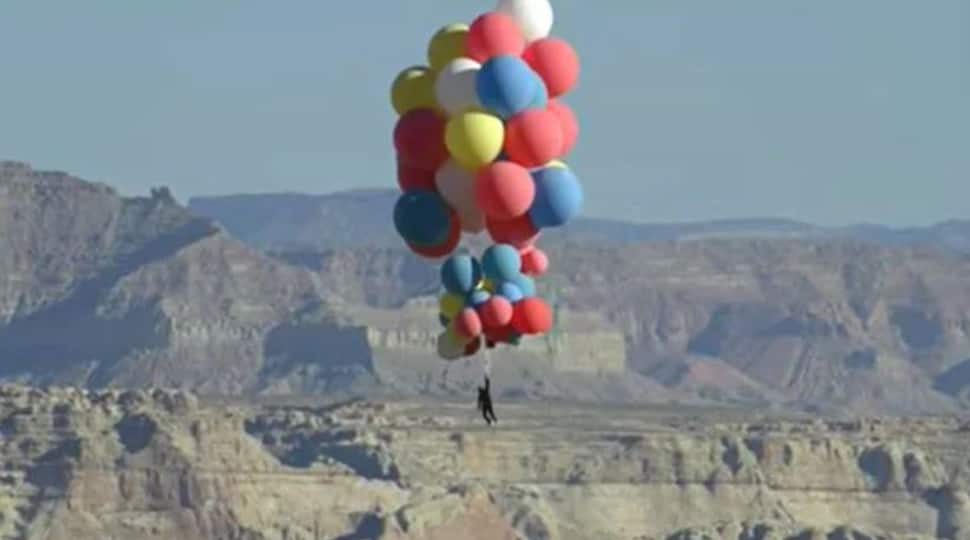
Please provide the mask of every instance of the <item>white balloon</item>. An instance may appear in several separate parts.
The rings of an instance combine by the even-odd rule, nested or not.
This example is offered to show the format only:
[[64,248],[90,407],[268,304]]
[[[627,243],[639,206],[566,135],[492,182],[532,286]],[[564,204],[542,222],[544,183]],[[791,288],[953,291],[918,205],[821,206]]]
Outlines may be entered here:
[[485,214],[478,208],[473,206],[473,207],[457,210],[462,230],[467,233],[474,234],[478,234],[485,230],[486,226]]
[[499,0],[496,10],[510,16],[518,23],[520,29],[527,41],[532,41],[546,37],[550,34],[554,20],[554,16],[552,6],[548,0]]
[[477,208],[474,193],[474,186],[475,178],[473,174],[459,165],[454,159],[449,159],[436,173],[435,182],[438,192],[453,209],[460,214],[465,210]]
[[434,90],[438,104],[451,115],[457,114],[466,108],[479,106],[476,88],[476,76],[481,67],[480,64],[468,58],[458,58],[451,61],[443,67],[436,78]]
[[451,339],[446,330],[437,337],[437,351],[440,357],[446,360],[456,360],[464,356],[464,346]]

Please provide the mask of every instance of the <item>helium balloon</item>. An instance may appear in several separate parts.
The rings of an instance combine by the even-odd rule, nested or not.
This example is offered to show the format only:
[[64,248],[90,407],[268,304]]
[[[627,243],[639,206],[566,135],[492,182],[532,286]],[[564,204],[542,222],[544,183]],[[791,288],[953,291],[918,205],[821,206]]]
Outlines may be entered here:
[[472,235],[478,234],[485,230],[486,222],[484,214],[475,205],[458,211],[458,216],[461,226],[461,230]]
[[508,280],[519,288],[523,295],[523,298],[535,297],[537,292],[535,280],[523,274],[521,274],[512,279]]
[[406,242],[419,246],[426,247],[436,246],[445,243],[448,238],[452,220],[453,213],[441,197],[436,192],[416,190],[402,194],[395,205],[394,212],[394,221],[397,231]]
[[505,343],[515,346],[517,346],[521,343],[522,339],[522,334],[517,333],[513,329],[509,334],[505,341]]
[[485,276],[497,282],[512,281],[520,276],[521,260],[518,250],[513,246],[506,244],[497,244],[486,249],[482,256],[482,269]]
[[449,360],[456,360],[462,357],[464,352],[464,345],[454,338],[448,330],[440,334],[437,339],[437,353],[442,359]]
[[514,331],[511,324],[494,328],[485,329],[483,332],[487,340],[497,343],[505,342]]
[[509,15],[514,20],[525,39],[530,42],[548,36],[552,28],[554,21],[553,9],[548,0],[500,0],[495,11]]
[[537,297],[525,298],[514,306],[514,312],[511,325],[516,332],[527,335],[537,335],[547,332],[552,326],[553,318],[551,310],[546,302]]
[[523,53],[523,59],[541,78],[545,83],[549,96],[554,98],[563,95],[574,87],[578,79],[580,67],[578,58],[574,50],[566,41],[556,38],[545,38],[532,42]]
[[483,328],[497,328],[506,326],[510,323],[513,315],[513,304],[507,299],[501,296],[493,296],[486,302],[477,308],[478,312],[483,324]]
[[581,208],[583,200],[582,190],[577,178],[569,169],[559,168],[546,168],[532,173],[535,183],[536,192],[534,202],[528,214],[532,222],[537,228],[554,227],[561,226],[577,215]]
[[464,308],[454,319],[454,328],[456,335],[466,340],[473,339],[481,334],[483,330],[482,323],[477,311],[472,308]]
[[557,115],[546,109],[528,109],[510,118],[507,123],[504,149],[510,160],[525,167],[531,168],[540,167],[561,154],[564,145],[562,123]]
[[452,60],[442,67],[435,82],[434,88],[437,104],[451,115],[455,115],[464,110],[479,106],[476,87],[477,74],[481,67],[480,64],[468,58],[461,57]]
[[557,100],[550,100],[546,108],[558,118],[562,134],[563,145],[557,156],[564,156],[571,151],[578,137],[579,132],[579,128],[577,120],[572,110],[568,106]]
[[447,148],[454,160],[463,167],[472,171],[476,171],[481,167],[495,160],[502,148],[504,140],[504,125],[501,119],[484,112],[473,110],[466,110],[454,116],[448,121],[445,133],[445,141]]
[[474,193],[477,204],[488,218],[503,220],[510,220],[524,215],[533,204],[535,193],[535,184],[528,170],[518,164],[508,161],[499,161],[488,165],[482,168],[477,175],[474,186]]
[[441,28],[433,37],[428,46],[428,59],[432,71],[436,71],[440,70],[448,63],[464,55],[466,38],[469,30],[467,25],[459,23],[455,23]]
[[489,278],[484,278],[481,283],[479,288],[494,294],[496,288],[495,286],[495,282]]
[[469,255],[460,254],[451,257],[445,261],[440,270],[440,275],[442,283],[447,291],[454,295],[466,295],[474,290],[476,285],[482,278],[482,270],[480,264],[476,259]]
[[433,246],[419,246],[409,242],[407,244],[410,249],[415,253],[420,256],[431,259],[437,259],[446,256],[454,251],[460,242],[461,236],[461,227],[456,215],[452,211],[450,214],[450,227],[447,238],[443,243]]
[[491,219],[486,216],[486,227],[492,240],[498,243],[510,244],[518,248],[526,247],[532,244],[539,235],[539,231],[532,223],[528,215],[510,220],[501,220]]
[[467,296],[466,306],[476,307],[488,301],[491,296],[491,294],[486,291],[482,290],[476,290]]
[[529,108],[546,108],[548,104],[549,100],[548,92],[544,82],[539,78],[536,88],[536,92],[532,102],[530,103]]
[[546,164],[544,168],[553,168],[568,169],[568,166],[563,162],[559,160],[553,160]]
[[401,159],[410,166],[426,169],[437,170],[439,166],[447,160],[448,152],[445,146],[445,123],[443,118],[436,112],[430,109],[416,109],[406,113],[400,117],[394,129],[393,139],[395,147]]
[[516,56],[500,55],[492,58],[483,64],[476,77],[476,91],[479,103],[502,118],[508,118],[528,108],[536,98],[537,87],[541,81],[526,63]]
[[482,345],[482,341],[480,337],[476,337],[469,343],[465,347],[463,352],[464,356],[472,356],[476,354],[480,349]]
[[398,156],[397,159],[397,175],[399,186],[402,191],[427,190],[436,190],[435,179],[435,171],[432,169],[426,169],[409,164]]
[[452,320],[464,307],[464,297],[461,295],[448,292],[441,295],[439,299],[439,312],[445,317]]
[[458,164],[455,160],[451,159],[440,168],[435,175],[434,184],[438,192],[460,216],[464,210],[477,208],[474,194],[474,187],[475,177],[469,172]]
[[396,78],[392,85],[391,96],[392,106],[399,115],[418,109],[435,109],[436,103],[433,89],[434,83],[434,73],[426,67],[412,66],[402,71]]
[[440,324],[444,327],[448,327],[450,324],[450,319],[443,314],[444,313],[439,313],[438,319]]
[[512,304],[516,303],[524,298],[524,295],[519,286],[512,282],[508,281],[499,284],[495,294],[506,299]]
[[526,42],[515,20],[505,14],[490,12],[477,17],[470,26],[466,41],[466,56],[481,63],[499,55],[508,55],[519,56],[525,50]]
[[541,250],[537,248],[534,248],[525,252],[522,256],[522,273],[532,276],[541,276],[548,270],[549,262],[548,256]]

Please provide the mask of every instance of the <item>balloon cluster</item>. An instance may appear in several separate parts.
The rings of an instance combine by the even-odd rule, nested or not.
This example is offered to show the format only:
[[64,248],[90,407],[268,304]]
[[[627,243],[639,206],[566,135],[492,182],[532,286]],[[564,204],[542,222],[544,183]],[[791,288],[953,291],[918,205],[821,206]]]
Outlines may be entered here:
[[[534,278],[547,272],[548,258],[535,244],[542,229],[562,226],[579,213],[584,198],[578,179],[563,160],[577,141],[579,126],[571,109],[559,99],[575,86],[579,73],[579,59],[568,42],[550,35],[554,15],[548,0],[500,0],[496,8],[477,17],[470,25],[452,24],[439,29],[428,45],[428,65],[407,68],[399,74],[392,85],[392,104],[399,117],[392,135],[397,158],[397,177],[402,193],[394,208],[394,226],[411,250],[421,256],[436,259],[453,255],[442,264],[441,277],[446,292],[440,300],[441,320],[446,329],[439,339],[439,354],[448,359],[475,354],[483,344],[518,343],[522,336],[548,332],[553,322],[549,306],[537,296]],[[485,231],[494,242],[479,259],[455,252],[464,234],[475,235]]]

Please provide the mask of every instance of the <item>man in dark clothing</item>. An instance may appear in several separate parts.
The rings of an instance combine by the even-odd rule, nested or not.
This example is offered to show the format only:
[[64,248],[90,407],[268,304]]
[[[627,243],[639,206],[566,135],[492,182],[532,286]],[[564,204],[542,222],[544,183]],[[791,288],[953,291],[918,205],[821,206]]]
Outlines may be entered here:
[[482,412],[485,419],[488,424],[491,425],[493,421],[497,423],[497,419],[494,412],[490,395],[490,381],[487,375],[485,378],[485,387],[478,387],[478,407]]

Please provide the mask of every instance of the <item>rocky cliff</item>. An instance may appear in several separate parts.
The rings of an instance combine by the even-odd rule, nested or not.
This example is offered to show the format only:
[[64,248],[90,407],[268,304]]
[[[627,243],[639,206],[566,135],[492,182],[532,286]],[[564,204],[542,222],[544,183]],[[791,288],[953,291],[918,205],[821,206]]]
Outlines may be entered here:
[[848,421],[757,415],[693,408],[603,408],[583,406],[498,403],[499,427],[486,429],[475,416],[472,404],[397,402],[316,403],[247,405],[205,403],[188,393],[166,390],[92,391],[0,386],[0,538],[63,540],[152,538],[193,540],[446,539],[711,539],[970,538],[969,424],[958,419],[860,420]]

